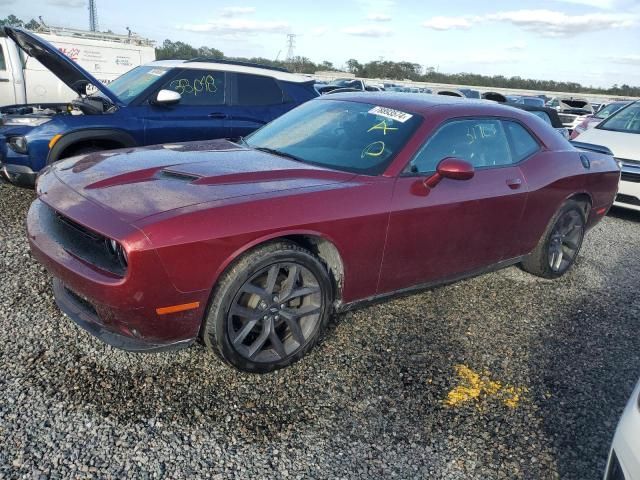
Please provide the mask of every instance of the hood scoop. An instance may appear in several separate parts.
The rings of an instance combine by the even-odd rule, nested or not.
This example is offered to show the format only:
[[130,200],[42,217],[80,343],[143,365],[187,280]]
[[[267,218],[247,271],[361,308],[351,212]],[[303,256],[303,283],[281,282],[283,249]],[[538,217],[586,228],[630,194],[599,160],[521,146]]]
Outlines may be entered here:
[[174,171],[165,169],[160,171],[159,176],[160,178],[188,182],[192,182],[201,178],[200,176],[189,173]]

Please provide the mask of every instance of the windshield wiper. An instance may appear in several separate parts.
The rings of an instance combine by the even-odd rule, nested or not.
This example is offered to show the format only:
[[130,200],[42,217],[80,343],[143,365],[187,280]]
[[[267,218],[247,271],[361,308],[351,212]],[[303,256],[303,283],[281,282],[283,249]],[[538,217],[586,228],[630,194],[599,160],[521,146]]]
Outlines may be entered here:
[[252,147],[256,150],[267,153],[286,158],[300,162],[306,162],[302,159],[292,154],[275,149],[264,147]]

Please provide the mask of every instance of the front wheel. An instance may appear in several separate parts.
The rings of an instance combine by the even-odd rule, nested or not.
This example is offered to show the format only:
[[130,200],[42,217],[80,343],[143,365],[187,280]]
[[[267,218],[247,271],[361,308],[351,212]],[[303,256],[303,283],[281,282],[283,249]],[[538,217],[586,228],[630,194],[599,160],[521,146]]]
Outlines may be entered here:
[[557,278],[565,274],[575,262],[584,238],[586,221],[585,214],[581,204],[574,201],[567,201],[556,215],[535,250],[522,262],[522,266],[525,271],[541,277],[550,279]]
[[264,373],[285,367],[302,358],[316,343],[327,325],[331,310],[332,287],[327,270],[317,257],[310,252],[294,244],[286,242],[275,242],[258,248],[244,256],[224,274],[213,294],[204,329],[204,340],[207,346],[226,361],[240,370],[257,373]]

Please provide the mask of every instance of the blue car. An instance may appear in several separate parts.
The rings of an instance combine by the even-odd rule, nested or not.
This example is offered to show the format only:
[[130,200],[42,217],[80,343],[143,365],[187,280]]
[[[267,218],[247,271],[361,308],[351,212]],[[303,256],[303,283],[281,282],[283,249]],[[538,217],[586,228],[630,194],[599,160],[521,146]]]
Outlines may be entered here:
[[95,151],[155,144],[221,138],[238,138],[246,135],[298,105],[318,96],[311,79],[281,70],[237,62],[205,59],[158,61],[134,68],[106,86],[50,44],[32,33],[19,28],[5,27],[4,31],[25,53],[35,58],[78,94],[78,98],[67,104],[14,105],[0,108],[0,170],[9,181],[22,185],[33,185],[38,172],[47,165],[63,158]]

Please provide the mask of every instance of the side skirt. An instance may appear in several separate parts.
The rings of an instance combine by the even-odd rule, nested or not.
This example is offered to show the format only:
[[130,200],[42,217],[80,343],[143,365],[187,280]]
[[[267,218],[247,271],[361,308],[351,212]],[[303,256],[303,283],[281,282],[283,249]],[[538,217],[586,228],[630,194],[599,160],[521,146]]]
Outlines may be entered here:
[[503,269],[521,262],[526,256],[521,256],[510,259],[503,260],[495,264],[441,280],[429,282],[390,292],[385,293],[348,303],[336,305],[335,310],[338,314],[372,305],[378,303],[397,297],[406,296],[419,292],[447,285],[488,273]]

